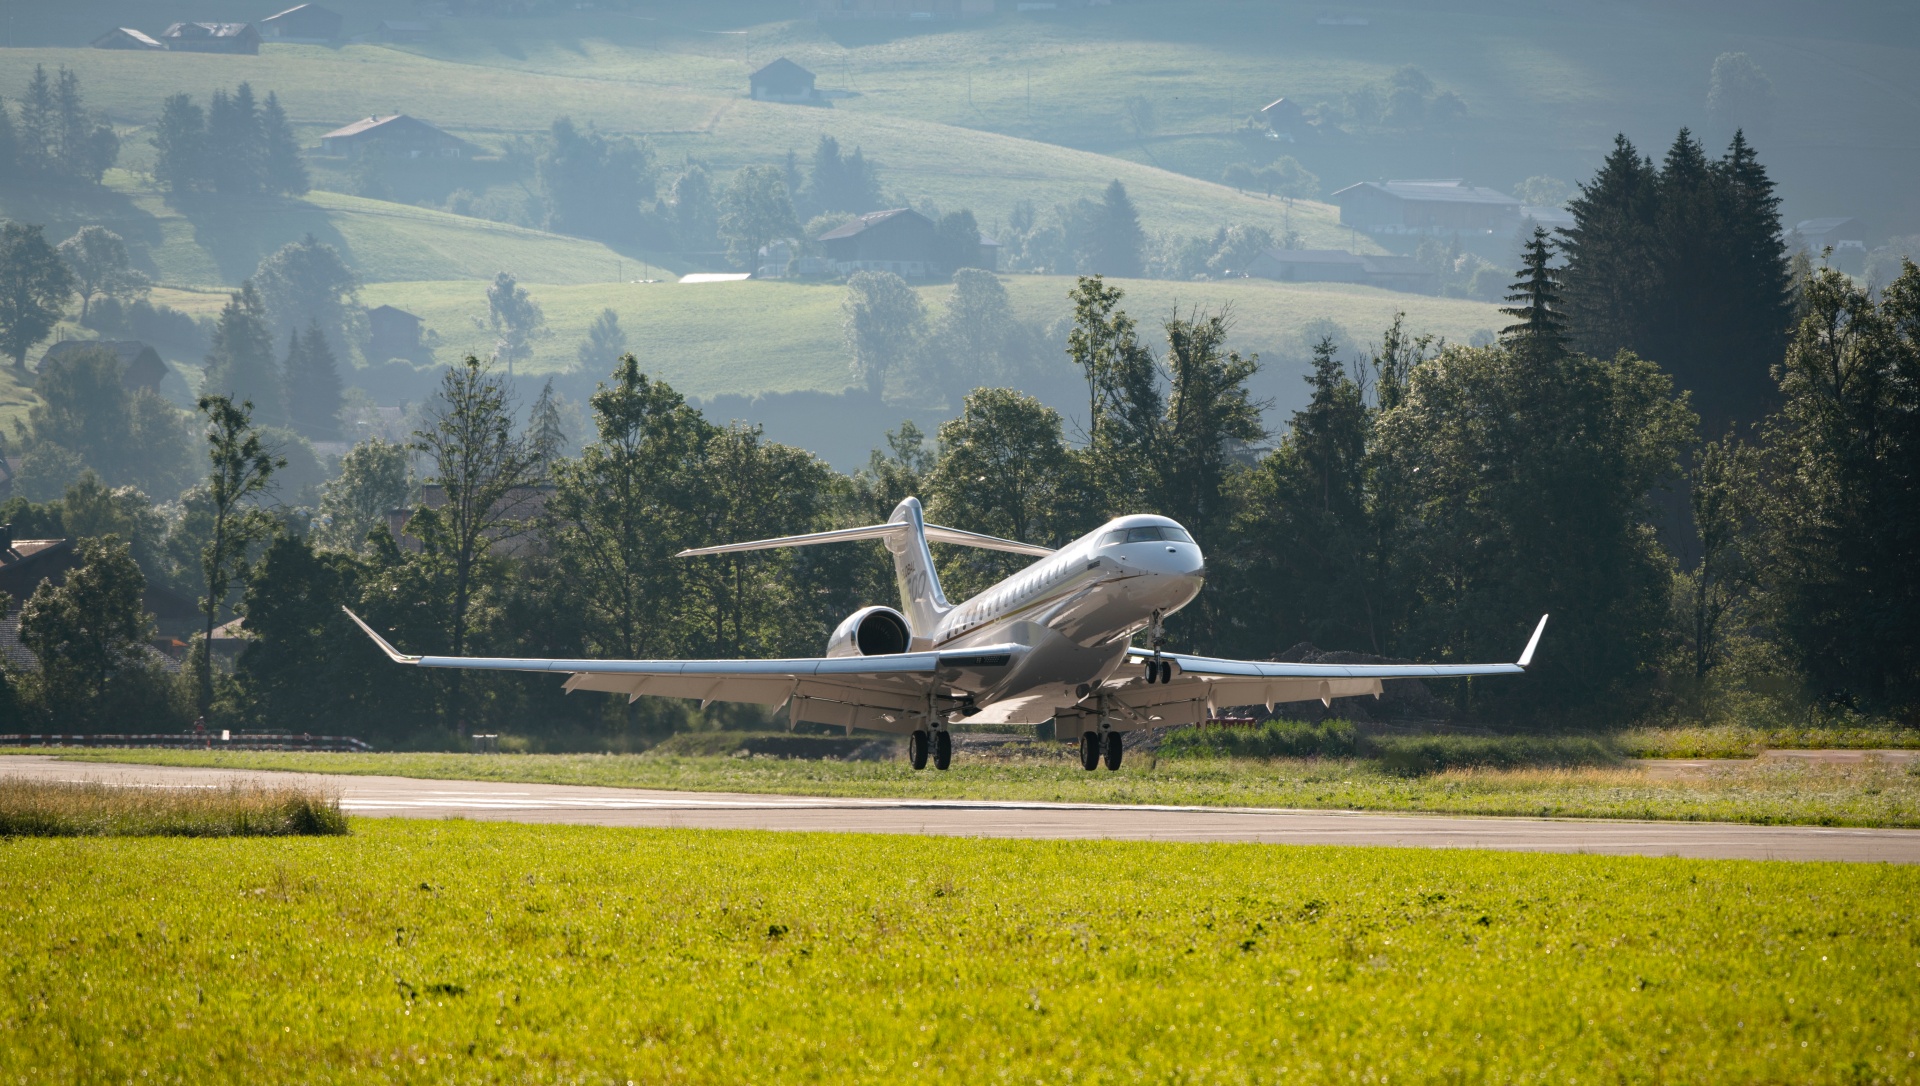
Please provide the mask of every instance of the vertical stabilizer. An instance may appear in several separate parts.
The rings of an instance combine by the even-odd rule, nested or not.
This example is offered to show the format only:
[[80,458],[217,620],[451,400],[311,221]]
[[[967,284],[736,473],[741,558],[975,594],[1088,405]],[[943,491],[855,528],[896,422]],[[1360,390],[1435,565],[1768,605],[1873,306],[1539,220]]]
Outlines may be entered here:
[[890,525],[903,525],[906,530],[890,532],[885,538],[885,544],[894,557],[902,610],[908,618],[915,638],[930,637],[943,616],[952,608],[941,590],[928,545],[922,507],[916,497],[906,497],[894,510],[889,520]]

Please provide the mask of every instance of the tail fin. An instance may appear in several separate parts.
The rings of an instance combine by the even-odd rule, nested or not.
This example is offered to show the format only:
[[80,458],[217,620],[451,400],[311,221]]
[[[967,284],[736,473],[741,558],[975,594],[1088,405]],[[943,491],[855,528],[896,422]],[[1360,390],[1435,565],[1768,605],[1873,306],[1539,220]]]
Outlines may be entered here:
[[891,514],[889,526],[899,526],[885,537],[885,544],[893,556],[902,608],[915,636],[928,637],[951,607],[941,588],[929,549],[922,508],[917,498],[909,496],[902,500]]
[[866,539],[882,539],[894,557],[903,610],[917,636],[927,636],[950,607],[940,587],[927,544],[929,540],[1043,557],[1054,553],[1051,548],[925,523],[918,498],[908,497],[899,503],[886,524],[684,550],[678,557],[708,555]]

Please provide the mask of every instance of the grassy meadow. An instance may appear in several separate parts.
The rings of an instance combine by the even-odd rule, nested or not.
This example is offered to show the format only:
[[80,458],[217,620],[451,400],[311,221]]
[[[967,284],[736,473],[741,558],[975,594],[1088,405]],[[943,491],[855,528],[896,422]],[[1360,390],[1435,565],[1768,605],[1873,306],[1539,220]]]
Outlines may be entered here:
[[1876,760],[1840,765],[1785,762],[1730,763],[1680,775],[1657,774],[1611,758],[1596,757],[1588,742],[1526,764],[1502,766],[1493,758],[1462,757],[1449,768],[1433,769],[1448,759],[1432,750],[1410,749],[1397,758],[1342,755],[1310,758],[1176,757],[1133,752],[1118,772],[1085,772],[1064,745],[1049,744],[993,754],[960,751],[949,772],[912,771],[904,761],[803,760],[768,756],[697,756],[658,751],[641,754],[507,754],[401,753],[355,754],[176,751],[60,751],[74,761],[112,761],[185,766],[771,794],[1392,811],[1396,812],[1920,828],[1920,763],[1902,765]]
[[0,998],[0,1070],[8,1079],[201,1083],[280,1081],[850,1082],[1397,1081],[1903,1082],[1916,1076],[1920,995],[1912,943],[1920,872],[1910,867],[1158,843],[1015,841],[601,828],[355,819],[352,837],[296,840],[17,840],[1,846],[0,907],[14,948]]
[[[549,284],[523,276],[523,283],[547,315],[547,335],[533,344],[534,357],[524,370],[535,375],[577,369],[576,349],[602,308],[614,309],[644,367],[690,396],[803,390],[838,391],[852,384],[842,326],[844,285],[772,281],[690,284],[630,283]],[[1390,292],[1356,285],[1237,280],[1187,283],[1157,280],[1116,280],[1128,293],[1122,305],[1144,325],[1143,337],[1157,346],[1154,323],[1179,308],[1231,309],[1234,321],[1232,343],[1246,350],[1304,356],[1302,333],[1311,322],[1331,319],[1349,332],[1349,348],[1376,340],[1398,312],[1405,312],[1407,328],[1463,343],[1477,331],[1499,327],[1504,319],[1492,304]],[[493,339],[473,323],[486,312],[484,281],[371,283],[361,292],[366,305],[391,304],[420,315],[440,334],[445,355],[488,351]],[[1019,275],[1002,278],[1017,315],[1041,325],[1070,316],[1071,277]],[[917,288],[936,320],[953,288],[943,284]]]

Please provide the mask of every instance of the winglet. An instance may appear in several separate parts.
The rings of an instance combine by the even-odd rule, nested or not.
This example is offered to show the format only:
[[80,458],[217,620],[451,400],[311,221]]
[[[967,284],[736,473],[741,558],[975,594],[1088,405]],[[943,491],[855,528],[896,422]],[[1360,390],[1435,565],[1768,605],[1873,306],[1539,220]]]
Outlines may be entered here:
[[420,656],[412,656],[401,653],[377,633],[364,620],[343,605],[342,609],[355,624],[372,639],[393,662],[403,664],[418,664]]
[[1516,664],[1523,669],[1529,666],[1548,621],[1548,615],[1543,615],[1519,659]]

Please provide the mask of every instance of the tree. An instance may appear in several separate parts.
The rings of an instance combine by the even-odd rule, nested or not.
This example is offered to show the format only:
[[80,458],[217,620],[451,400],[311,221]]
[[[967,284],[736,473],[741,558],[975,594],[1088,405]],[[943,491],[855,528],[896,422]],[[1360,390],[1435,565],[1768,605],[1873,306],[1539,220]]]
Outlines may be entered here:
[[750,166],[738,171],[721,200],[718,229],[721,237],[726,243],[729,257],[737,266],[753,270],[761,249],[776,240],[797,235],[800,230],[781,170],[772,166]]
[[1909,262],[1878,300],[1831,267],[1818,269],[1806,293],[1805,313],[1780,371],[1783,406],[1766,426],[1763,462],[1768,488],[1760,505],[1764,546],[1761,575],[1767,610],[1789,660],[1818,690],[1850,692],[1881,708],[1911,707],[1920,696],[1920,636],[1912,619],[1920,610],[1920,417],[1920,268]]
[[77,74],[62,65],[57,79],[56,98],[58,117],[55,145],[50,155],[60,178],[98,185],[104,173],[116,160],[118,152],[118,138],[111,125],[85,108]]
[[300,153],[298,141],[274,92],[269,91],[260,112],[261,169],[265,192],[299,196],[309,191],[310,179]]
[[1118,306],[1125,291],[1107,285],[1100,276],[1081,277],[1069,296],[1075,306],[1073,326],[1068,335],[1067,354],[1081,371],[1088,389],[1089,405],[1086,439],[1090,456],[1117,469],[1116,478],[1136,478],[1157,453],[1153,446],[1162,406],[1159,396],[1159,373],[1150,351],[1137,340],[1135,321]]
[[18,131],[20,159],[26,175],[37,180],[53,179],[57,169],[54,146],[58,136],[58,114],[52,82],[43,65],[37,65],[20,102],[20,121]]
[[303,436],[315,441],[331,441],[340,438],[339,415],[343,405],[343,383],[336,360],[326,335],[317,320],[310,320],[305,333],[289,334],[289,348],[284,367],[288,420],[291,427]]
[[627,337],[619,322],[617,313],[612,308],[604,308],[590,324],[587,337],[580,345],[577,352],[577,359],[583,369],[592,369],[604,365],[610,360],[617,360],[627,352]]
[[1145,240],[1137,212],[1121,182],[1115,179],[1105,190],[1096,215],[1087,266],[1092,273],[1121,278],[1139,277],[1142,270],[1141,255]]
[[0,223],[0,349],[13,359],[15,369],[24,374],[26,354],[36,344],[45,339],[64,313],[65,305],[75,286],[71,271],[44,239],[40,227],[14,222]]
[[[1236,448],[1265,436],[1260,421],[1260,405],[1251,400],[1246,384],[1258,370],[1257,356],[1243,356],[1224,347],[1230,321],[1225,315],[1196,312],[1185,318],[1176,316],[1166,321],[1168,391],[1164,419],[1157,420],[1159,433],[1148,469],[1155,506],[1203,536],[1223,535],[1229,509],[1226,486]],[[1132,397],[1136,410],[1149,404]]]
[[51,580],[41,582],[20,612],[20,640],[33,652],[40,665],[47,701],[60,721],[91,723],[93,707],[102,702],[115,675],[142,662],[152,623],[141,605],[145,579],[126,542],[114,535],[78,540],[79,563],[59,585]]
[[151,141],[156,153],[153,169],[154,178],[172,193],[181,195],[210,183],[206,161],[207,143],[206,118],[203,110],[184,93],[177,93],[165,98]]
[[542,478],[550,476],[552,467],[567,451],[570,439],[554,395],[552,378],[548,378],[529,413],[528,442]]
[[630,353],[618,361],[609,384],[602,384],[590,400],[596,436],[577,459],[561,461],[554,468],[555,489],[547,504],[559,568],[585,613],[589,648],[624,659],[668,654],[680,648],[675,617],[685,565],[671,558],[694,534],[695,495],[701,486],[700,462],[714,429],[669,386],[647,379]]
[[324,484],[314,535],[317,544],[336,550],[364,552],[375,529],[386,526],[389,511],[404,507],[410,493],[409,446],[375,438],[357,444],[342,458],[339,474]]
[[[433,482],[441,486],[445,501],[440,507],[415,510],[408,531],[422,540],[423,549],[446,568],[449,598],[444,635],[451,656],[467,653],[474,590],[493,543],[508,525],[526,520],[530,512],[523,506],[528,487],[537,480],[537,465],[526,441],[514,433],[515,409],[506,385],[484,364],[470,354],[462,365],[447,368],[439,395],[427,409],[424,429],[414,431],[415,448],[426,454],[434,466]],[[462,711],[460,675],[455,671],[450,686],[452,709],[456,716]]]
[[1699,546],[1699,561],[1682,579],[1690,606],[1688,644],[1694,681],[1703,680],[1724,654],[1725,625],[1746,597],[1752,584],[1753,566],[1748,552],[1752,541],[1752,526],[1761,485],[1754,451],[1731,434],[1701,447],[1688,481],[1688,494]]
[[1514,188],[1514,195],[1524,205],[1535,207],[1559,207],[1564,205],[1577,190],[1560,179],[1544,175],[1535,175],[1527,178]]
[[202,391],[246,403],[249,421],[257,408],[268,423],[284,421],[285,384],[275,357],[274,339],[268,323],[265,307],[251,280],[231,295],[217,320],[202,382]]
[[495,357],[507,364],[509,377],[515,361],[531,357],[531,342],[545,325],[543,310],[517,282],[511,274],[501,271],[487,290],[488,310],[488,324],[496,336]]
[[367,666],[365,640],[341,611],[344,605],[359,605],[358,590],[367,573],[366,564],[350,553],[317,551],[306,538],[284,534],[269,543],[247,582],[241,606],[249,638],[235,665],[253,716],[284,731],[325,731],[344,726],[360,730],[394,714],[392,698],[366,698],[369,686],[402,680],[389,668]]
[[1709,118],[1722,128],[1764,128],[1772,118],[1774,107],[1774,94],[1771,80],[1748,55],[1742,52],[1721,53],[1713,63],[1706,106]]
[[197,660],[197,711],[203,717],[211,708],[213,693],[212,663],[208,652],[217,617],[229,597],[236,581],[244,580],[252,546],[277,531],[277,523],[264,511],[249,504],[269,488],[273,474],[287,463],[269,451],[251,420],[252,403],[235,404],[228,395],[201,395],[197,407],[207,419],[210,469],[202,496],[208,521],[209,535],[199,554],[205,594],[199,601],[204,619],[204,638]]
[[811,158],[808,183],[802,198],[816,212],[840,212],[858,214],[873,210],[880,204],[880,185],[876,167],[868,162],[858,147],[849,155],[842,156],[838,142],[832,136],[821,135]]
[[146,276],[133,269],[125,244],[119,235],[98,225],[86,226],[56,248],[73,274],[76,291],[80,294],[83,306],[80,320],[85,324],[92,299],[98,296],[121,298],[136,296],[144,291],[148,283]]
[[1639,348],[1644,355],[1648,332],[1654,322],[1660,291],[1657,253],[1658,176],[1650,160],[1642,157],[1622,134],[1596,175],[1568,205],[1576,224],[1562,233],[1561,248],[1565,260],[1562,291],[1573,341],[1579,349],[1597,357],[1609,357],[1622,350]]
[[953,274],[953,289],[926,356],[937,368],[933,380],[948,393],[949,401],[957,404],[969,390],[987,384],[1005,381],[1013,376],[1012,348],[1019,329],[1004,286],[993,273],[975,268],[963,268]]
[[961,210],[943,215],[936,224],[935,243],[935,265],[949,275],[963,268],[982,268],[981,232],[971,211]]
[[718,246],[718,223],[719,213],[710,176],[704,166],[693,162],[674,181],[669,191],[668,204],[669,221],[674,239],[683,251],[708,251]]
[[207,112],[206,165],[209,185],[222,195],[253,195],[263,188],[263,157],[260,153],[260,120],[250,85],[242,82],[231,95],[224,90],[213,91]]
[[557,231],[587,236],[624,239],[634,236],[639,227],[642,202],[652,199],[655,188],[652,154],[646,145],[626,138],[577,129],[569,118],[561,117],[550,126],[545,149],[535,165],[548,205],[547,227]]
[[1290,156],[1284,156],[1254,174],[1252,179],[1271,197],[1275,195],[1301,199],[1314,199],[1320,194],[1320,177],[1306,169],[1295,159]]
[[352,315],[358,311],[357,297],[358,281],[336,249],[308,233],[298,241],[285,244],[260,262],[251,280],[276,338],[317,324],[326,336],[331,353],[336,357],[346,352]]
[[[132,484],[154,494],[171,495],[189,473],[180,412],[149,390],[128,391],[123,383],[120,359],[110,348],[92,348],[68,352],[43,364],[35,385],[39,401],[29,411],[26,425],[21,432],[33,475],[45,469],[33,460],[55,450],[71,456],[75,465],[93,468],[113,486]],[[48,483],[64,487],[65,480],[47,479]]]
[[1567,339],[1555,269],[1551,266],[1552,250],[1544,229],[1537,227],[1523,249],[1523,266],[1506,299],[1514,305],[1500,310],[1518,321],[1502,330],[1502,336],[1519,352],[1533,358],[1550,359],[1565,353]]
[[918,295],[899,276],[891,272],[860,271],[851,276],[842,306],[844,316],[843,331],[852,359],[853,376],[876,402],[883,396],[890,373],[906,367],[916,357],[925,335],[925,309]]
[[[26,180],[26,168],[21,156],[22,150],[19,138],[11,113],[6,106],[4,98],[0,98],[0,185],[16,184]],[[0,698],[5,694],[0,691]]]

